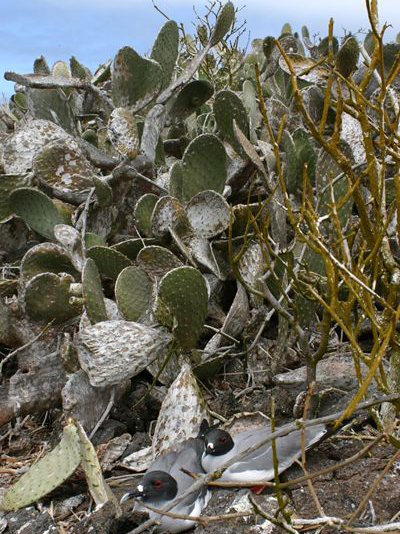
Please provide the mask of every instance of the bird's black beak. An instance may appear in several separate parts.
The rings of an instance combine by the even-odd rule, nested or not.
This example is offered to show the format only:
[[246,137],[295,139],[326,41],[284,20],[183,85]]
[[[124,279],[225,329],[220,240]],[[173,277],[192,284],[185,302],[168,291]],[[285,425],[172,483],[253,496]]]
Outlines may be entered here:
[[141,491],[138,489],[135,490],[130,492],[125,493],[122,497],[121,496],[120,503],[122,503],[131,499],[143,498],[144,494],[143,491]]

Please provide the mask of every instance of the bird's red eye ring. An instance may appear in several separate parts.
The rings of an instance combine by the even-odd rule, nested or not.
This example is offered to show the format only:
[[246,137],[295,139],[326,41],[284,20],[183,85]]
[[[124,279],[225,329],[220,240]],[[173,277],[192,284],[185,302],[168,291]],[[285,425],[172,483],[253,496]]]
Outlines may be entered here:
[[164,483],[160,480],[155,480],[153,483],[153,485],[157,487],[161,487],[163,484]]
[[224,443],[226,442],[226,437],[220,437],[219,440],[219,442],[223,444]]

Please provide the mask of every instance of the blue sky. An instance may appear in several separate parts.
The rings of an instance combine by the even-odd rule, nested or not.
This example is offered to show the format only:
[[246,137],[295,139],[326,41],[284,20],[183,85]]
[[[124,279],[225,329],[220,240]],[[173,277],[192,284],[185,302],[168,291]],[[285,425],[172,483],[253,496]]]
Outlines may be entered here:
[[[148,53],[159,29],[165,20],[154,8],[151,0],[1,0],[1,12],[2,26],[0,34],[0,95],[10,96],[13,92],[13,84],[2,79],[4,71],[10,70],[22,73],[31,72],[34,59],[43,54],[50,64],[60,59],[67,60],[73,55],[93,71],[100,64],[113,57],[119,48],[126,45],[132,46],[140,53]],[[327,34],[329,18],[333,17],[335,21],[335,34],[342,37],[344,29],[354,31],[369,28],[365,0],[302,0],[249,0],[241,2],[233,0],[236,7],[244,6],[240,13],[240,20],[246,19],[251,38],[262,37],[269,35],[278,36],[284,22],[290,22],[294,30],[300,31],[302,25],[307,24],[311,34],[318,33],[323,37]],[[184,24],[187,32],[192,28],[191,21],[195,20],[193,4],[199,13],[203,13],[208,0],[156,0],[157,5],[171,18]],[[399,0],[379,0],[380,23],[388,22],[398,25]],[[387,40],[394,40],[400,29],[399,25],[387,31]]]

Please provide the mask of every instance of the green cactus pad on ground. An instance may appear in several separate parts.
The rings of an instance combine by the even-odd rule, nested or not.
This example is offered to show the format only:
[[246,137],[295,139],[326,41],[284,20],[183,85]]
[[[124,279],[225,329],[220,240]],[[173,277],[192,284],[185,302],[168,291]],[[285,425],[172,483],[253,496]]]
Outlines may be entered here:
[[243,150],[235,135],[233,127],[233,121],[235,120],[240,129],[247,138],[249,137],[249,124],[247,112],[239,96],[234,92],[230,90],[221,90],[216,94],[213,108],[216,122],[220,132],[224,138],[232,147],[240,155],[246,159],[246,155]]
[[112,92],[115,105],[121,107],[134,106],[138,108],[143,107],[153,99],[158,93],[160,89],[162,78],[162,70],[160,66],[156,61],[142,57],[130,47],[127,46],[120,49],[114,59],[112,75]]
[[87,257],[92,258],[95,262],[100,274],[113,280],[116,281],[120,272],[126,267],[131,266],[131,261],[123,254],[117,250],[106,246],[95,246],[87,250]]
[[121,271],[116,282],[115,291],[115,295],[118,308],[121,314],[126,320],[133,321],[137,321],[147,310],[151,301],[152,293],[152,283],[149,277],[144,270],[138,267],[130,266]]
[[194,347],[200,335],[207,314],[208,298],[206,283],[204,278],[198,270],[192,267],[185,266],[176,268],[168,273],[161,279],[159,291],[159,295],[163,302],[174,316],[177,323],[174,329],[174,334],[180,345],[183,350],[189,350]]
[[151,58],[157,62],[161,66],[162,72],[161,90],[167,87],[171,81],[176,61],[178,56],[179,38],[179,32],[177,22],[170,20],[163,25],[158,34],[151,51]]
[[64,429],[61,441],[52,451],[47,454],[31,467],[6,493],[0,505],[3,510],[8,511],[17,510],[30,504],[40,499],[52,491],[68,478],[76,469],[79,465],[81,461],[81,452],[79,438],[75,424],[69,424]]
[[35,189],[25,187],[13,191],[10,196],[10,206],[14,213],[21,217],[31,228],[43,236],[50,239],[54,239],[54,225],[64,223],[64,220],[50,198],[45,194]]
[[113,200],[113,191],[104,178],[94,175],[92,179],[93,179],[93,183],[95,188],[96,195],[99,206],[103,207],[107,206],[111,204]]
[[82,273],[82,289],[85,309],[92,324],[103,321],[108,319],[99,272],[93,259],[88,258],[85,263]]

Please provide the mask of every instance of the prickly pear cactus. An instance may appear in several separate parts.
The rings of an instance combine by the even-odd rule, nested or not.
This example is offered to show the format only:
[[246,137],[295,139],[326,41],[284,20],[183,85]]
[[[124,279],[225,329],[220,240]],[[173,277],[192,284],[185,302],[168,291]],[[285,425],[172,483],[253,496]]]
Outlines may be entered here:
[[84,306],[91,323],[94,324],[98,322],[105,321],[108,319],[100,277],[96,264],[93,259],[88,258],[85,263],[82,274],[82,290],[84,301]]
[[186,211],[191,227],[196,234],[202,237],[208,238],[213,237],[223,232],[228,228],[230,221],[230,211],[229,206],[221,194],[211,190],[201,192],[194,196],[186,206]]
[[153,236],[157,237],[161,237],[168,234],[171,228],[179,234],[184,234],[188,232],[189,225],[186,213],[181,203],[177,199],[170,196],[164,196],[159,199],[156,204],[153,211],[151,221],[151,231]]
[[194,80],[183,87],[181,91],[177,95],[170,108],[169,113],[170,118],[174,120],[184,120],[197,110],[206,102],[210,99],[214,92],[214,89],[211,83],[206,80]]
[[[222,194],[226,179],[226,169],[227,161],[225,149],[220,140],[214,134],[202,134],[194,139],[185,150],[181,164],[182,180],[180,201],[189,201],[193,196],[202,191],[207,190],[213,190]],[[176,185],[175,189],[178,193],[178,188]]]
[[342,45],[339,49],[336,56],[336,67],[342,76],[346,78],[348,77],[356,70],[359,58],[359,45],[357,39],[353,36],[349,35],[344,41]]
[[10,205],[9,198],[11,193],[16,189],[25,187],[31,185],[31,179],[28,174],[0,174],[0,222],[5,222],[12,216],[13,210]]
[[211,37],[211,45],[215,45],[219,43],[224,37],[232,26],[235,16],[235,10],[234,6],[232,2],[227,2],[221,9],[218,15]]
[[233,122],[235,119],[237,125],[246,137],[249,137],[249,123],[247,113],[242,101],[238,95],[232,91],[228,90],[221,90],[216,94],[213,108],[216,122],[220,132],[224,138],[238,154],[246,158],[246,155],[236,137],[233,126]]
[[178,56],[179,36],[178,24],[172,20],[168,20],[160,30],[158,35],[154,43],[151,53],[151,58],[157,62],[161,66],[162,74],[161,90],[168,86],[171,81],[176,61]]
[[117,250],[109,247],[101,246],[94,246],[87,251],[87,257],[93,259],[101,275],[110,278],[115,281],[122,270],[132,264],[131,261],[123,254]]
[[61,246],[51,243],[42,243],[29,249],[22,259],[20,271],[21,277],[24,283],[26,283],[35,276],[42,273],[55,273],[53,274],[68,273],[75,277],[77,273],[72,264],[69,256]]
[[54,239],[54,226],[58,224],[64,223],[64,220],[50,198],[45,194],[35,189],[26,187],[15,190],[11,193],[9,201],[11,209],[19,216],[34,230],[43,236],[49,239]]
[[121,271],[116,282],[115,291],[116,300],[120,313],[126,320],[133,321],[138,321],[148,308],[151,302],[153,285],[149,277],[143,269],[134,266],[130,266]]
[[30,280],[26,286],[24,296],[25,310],[28,316],[34,321],[54,321],[55,324],[60,324],[80,314],[82,309],[77,303],[70,304],[70,287],[74,280],[71,275],[65,274],[59,275],[47,272],[36,275]]
[[111,187],[106,183],[105,179],[97,176],[93,176],[93,182],[95,189],[98,204],[102,207],[109,206],[113,201],[113,192]]
[[112,85],[113,99],[116,106],[123,107],[133,106],[137,109],[140,109],[150,102],[158,93],[160,90],[162,79],[162,70],[159,63],[151,59],[141,57],[136,51],[129,47],[125,46],[119,50],[114,60],[112,75]]
[[164,276],[168,272],[183,265],[181,261],[171,251],[164,247],[155,245],[153,246],[148,246],[141,249],[137,256],[137,263],[143,270],[151,276],[156,278]]
[[3,510],[8,511],[17,510],[34,502],[40,499],[52,491],[68,478],[76,469],[79,465],[81,461],[81,453],[79,437],[76,428],[74,424],[68,424],[64,429],[61,441],[51,452],[47,454],[31,467],[6,493],[0,505]]
[[140,149],[140,145],[138,129],[136,121],[132,114],[125,108],[115,108],[111,114],[108,124],[108,137],[115,148],[121,155],[130,159],[134,159],[139,153]]
[[173,315],[176,321],[176,325],[174,328],[174,334],[180,345],[183,350],[189,350],[194,347],[200,335],[207,312],[208,298],[207,288],[204,278],[198,270],[192,267],[179,267],[169,272],[161,279],[159,291],[159,297],[168,308]]
[[142,196],[138,201],[136,205],[134,214],[135,216],[136,227],[143,236],[149,237],[152,235],[151,226],[151,217],[155,206],[158,200],[157,196],[149,193]]

